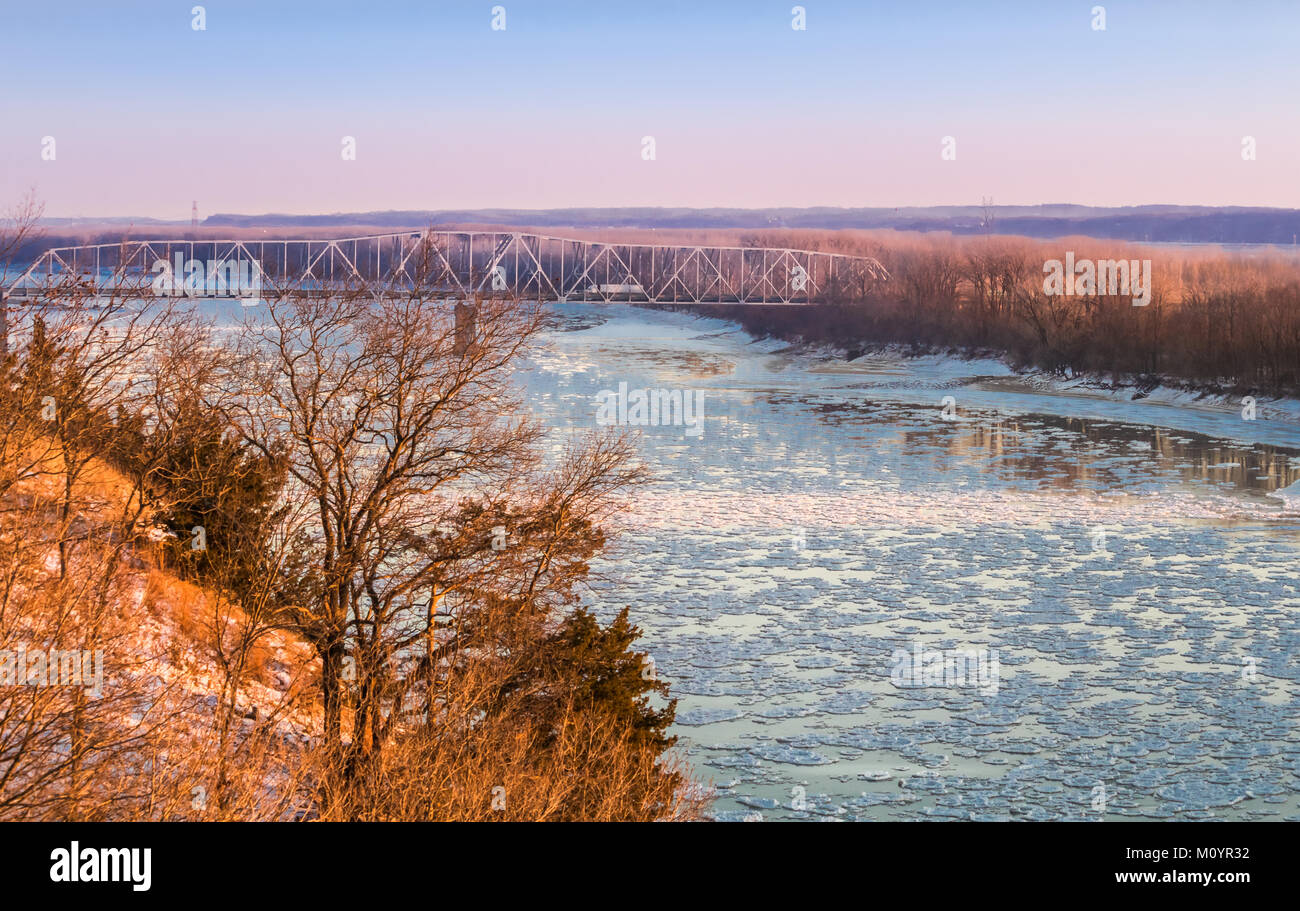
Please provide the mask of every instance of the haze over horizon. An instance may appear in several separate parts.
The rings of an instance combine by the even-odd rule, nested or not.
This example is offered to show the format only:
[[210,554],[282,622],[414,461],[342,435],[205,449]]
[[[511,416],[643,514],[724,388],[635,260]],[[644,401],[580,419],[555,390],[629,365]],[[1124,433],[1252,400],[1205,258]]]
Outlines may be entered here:
[[[133,217],[186,220],[196,198],[203,216],[218,212],[314,214],[422,209],[676,207],[908,207],[969,204],[1032,205],[1065,199],[1085,206],[1174,205],[1300,207],[1300,130],[1289,89],[1300,82],[1300,67],[1288,44],[1300,29],[1300,7],[1278,1],[1228,9],[1211,3],[1106,3],[1106,30],[1092,28],[1092,3],[1016,3],[998,12],[951,2],[931,4],[927,26],[905,7],[869,11],[844,2],[805,2],[807,30],[794,30],[789,2],[596,8],[573,2],[452,3],[414,12],[388,0],[359,9],[347,3],[207,3],[204,30],[193,30],[190,6],[140,0],[110,9],[87,3],[61,3],[57,41],[49,41],[51,6],[23,5],[2,14],[11,47],[42,47],[41,62],[19,53],[0,56],[0,73],[15,90],[0,97],[0,200],[7,204],[33,187],[50,217]],[[505,30],[492,29],[493,5],[505,7]],[[356,160],[342,160],[341,142],[354,137]],[[955,160],[941,158],[944,136],[955,140]],[[1256,140],[1256,160],[1242,159],[1246,136]],[[57,143],[54,161],[42,157],[46,136]],[[647,135],[655,138],[655,160],[642,158]]]
[[[352,219],[354,224],[368,224],[366,218],[407,214],[418,216],[428,213],[458,213],[490,215],[496,213],[535,213],[542,215],[571,211],[592,213],[671,212],[710,213],[717,212],[757,214],[769,212],[895,212],[905,214],[978,213],[985,207],[970,203],[949,203],[923,206],[829,206],[787,207],[758,205],[750,207],[708,206],[563,206],[540,208],[512,207],[415,207],[362,211],[200,212],[200,224],[214,220],[220,225],[236,220],[265,220],[283,218],[287,223],[318,219]],[[1300,212],[1300,207],[1272,206],[1209,206],[1156,203],[1134,205],[1094,206],[1065,202],[1050,202],[1035,204],[1006,205],[994,204],[988,208],[997,213],[1057,214],[1057,210],[1076,210],[1080,215],[1096,216],[1100,214],[1150,210],[1195,213],[1227,212],[1235,210],[1268,211],[1287,213]],[[181,225],[189,225],[190,215],[171,218],[135,214],[98,213],[67,215],[47,215],[45,221],[84,224],[139,221]]]

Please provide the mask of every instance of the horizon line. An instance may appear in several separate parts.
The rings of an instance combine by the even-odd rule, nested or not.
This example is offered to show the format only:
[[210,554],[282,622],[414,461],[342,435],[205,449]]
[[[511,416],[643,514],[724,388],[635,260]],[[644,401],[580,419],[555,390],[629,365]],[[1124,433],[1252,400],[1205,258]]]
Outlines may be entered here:
[[[585,211],[602,212],[661,211],[760,213],[774,211],[796,212],[835,211],[887,211],[915,210],[920,211],[950,209],[995,210],[1049,208],[1072,208],[1088,210],[1165,209],[1250,210],[1255,211],[1300,212],[1300,207],[1239,204],[1217,205],[1198,203],[1139,203],[1119,205],[1095,205],[1067,202],[993,204],[965,203],[890,206],[886,205],[841,206],[825,205],[801,206],[696,206],[650,205],[521,207],[503,206],[422,208],[302,212],[216,212],[206,216],[203,221],[213,218],[310,218],[439,213],[443,212],[484,213],[539,213]],[[191,224],[191,218],[135,214],[127,215],[43,214],[41,220],[82,221],[129,221],[134,219],[177,224]]]

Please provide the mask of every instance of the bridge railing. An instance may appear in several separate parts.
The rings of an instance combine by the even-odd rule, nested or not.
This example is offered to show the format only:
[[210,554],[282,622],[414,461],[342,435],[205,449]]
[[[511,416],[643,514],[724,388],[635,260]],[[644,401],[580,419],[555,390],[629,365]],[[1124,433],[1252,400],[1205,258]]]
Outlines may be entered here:
[[49,249],[5,290],[10,297],[74,294],[106,295],[115,294],[262,297],[358,292],[384,295],[441,293],[451,296],[505,296],[522,299],[697,304],[798,305],[860,298],[890,276],[879,262],[869,257],[783,248],[611,243],[514,232],[472,232],[431,230],[327,240],[130,240],[119,243]]

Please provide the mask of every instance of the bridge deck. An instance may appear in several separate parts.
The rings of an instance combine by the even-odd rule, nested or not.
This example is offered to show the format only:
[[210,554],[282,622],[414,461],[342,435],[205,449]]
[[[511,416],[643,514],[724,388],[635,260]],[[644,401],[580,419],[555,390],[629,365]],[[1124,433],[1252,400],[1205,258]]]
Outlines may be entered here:
[[825,252],[776,248],[604,243],[514,232],[424,231],[329,240],[150,240],[49,249],[4,291],[11,298],[148,294],[261,298],[359,291],[379,295],[444,294],[451,296],[500,296],[520,299],[725,305],[801,305],[860,298],[889,275],[876,259]]

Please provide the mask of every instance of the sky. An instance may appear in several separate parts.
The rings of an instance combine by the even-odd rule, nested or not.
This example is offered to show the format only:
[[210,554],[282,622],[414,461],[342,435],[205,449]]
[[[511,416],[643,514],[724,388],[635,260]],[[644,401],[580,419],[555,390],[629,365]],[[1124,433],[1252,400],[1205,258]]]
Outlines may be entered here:
[[[0,210],[33,188],[51,216],[188,218],[195,199],[202,217],[216,213],[321,213],[407,209],[639,206],[741,207],[872,206],[1073,203],[1086,205],[1189,204],[1300,207],[1300,4],[1297,0],[949,2],[803,2],[805,29],[795,29],[793,2],[457,0],[210,1],[202,4],[205,29],[195,30],[194,0],[65,3],[58,0],[0,0]],[[1254,160],[1243,158],[1244,137],[1254,138]],[[1105,30],[1095,29],[1097,5],[1105,8]],[[344,137],[353,137],[355,158],[345,159]]]

